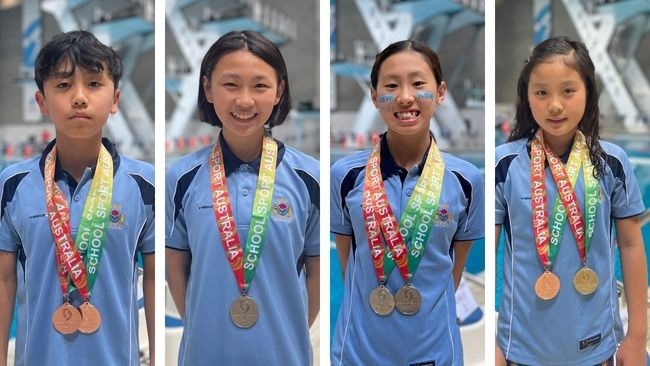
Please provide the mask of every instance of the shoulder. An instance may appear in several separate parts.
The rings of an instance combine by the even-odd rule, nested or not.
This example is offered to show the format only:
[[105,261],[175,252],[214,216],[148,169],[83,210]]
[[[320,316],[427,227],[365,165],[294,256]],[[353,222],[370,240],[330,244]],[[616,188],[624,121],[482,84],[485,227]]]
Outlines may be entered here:
[[454,173],[465,177],[471,181],[471,182],[482,181],[482,174],[479,168],[473,164],[463,159],[457,157],[448,153],[442,153],[442,154],[446,169]]
[[370,150],[362,150],[345,156],[339,159],[331,165],[330,172],[332,181],[342,181],[351,171],[360,170],[364,169],[371,152]]
[[198,150],[192,153],[182,156],[169,166],[167,170],[167,180],[176,180],[188,173],[197,169],[208,162],[210,153],[214,145],[209,146]]
[[599,143],[605,154],[611,157],[621,160],[628,160],[627,154],[624,149],[617,145],[613,143],[599,139]]
[[15,180],[19,177],[23,178],[31,173],[40,173],[39,162],[39,157],[35,157],[24,161],[12,164],[8,166],[0,172],[0,184],[5,185],[9,181]]
[[285,151],[281,161],[285,163],[290,167],[296,171],[302,171],[306,173],[311,176],[318,181],[320,176],[320,168],[319,161],[313,157],[294,148],[284,144]]
[[139,176],[153,184],[154,180],[154,166],[150,163],[122,155],[120,157],[120,164],[124,169],[126,173],[132,176]]
[[514,141],[510,142],[500,145],[495,148],[495,161],[498,165],[500,160],[509,156],[511,157],[518,155],[522,153],[527,152],[527,145],[528,139],[521,139]]

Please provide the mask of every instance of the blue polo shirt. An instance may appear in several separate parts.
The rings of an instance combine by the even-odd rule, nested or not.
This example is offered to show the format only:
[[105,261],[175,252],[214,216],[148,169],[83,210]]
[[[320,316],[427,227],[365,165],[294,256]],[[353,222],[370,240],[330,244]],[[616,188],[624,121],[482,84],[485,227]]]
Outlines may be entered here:
[[[497,331],[497,341],[507,359],[517,363],[532,365],[594,365],[611,357],[624,335],[619,312],[615,273],[615,245],[614,220],[637,216],[645,210],[642,199],[631,165],[624,151],[616,145],[600,140],[600,144],[606,155],[605,175],[600,178],[600,202],[596,216],[595,230],[588,255],[588,265],[599,276],[599,285],[595,293],[588,296],[580,295],[573,287],[573,276],[583,266],[570,228],[565,226],[558,255],[550,270],[560,278],[560,291],[554,299],[546,301],[538,299],[534,291],[535,282],[543,271],[536,249],[532,226],[530,175],[530,144],[525,138],[496,147],[495,223],[502,226],[505,237],[503,265],[503,285]],[[545,177],[550,216],[557,191],[549,167]],[[584,208],[584,181],[581,171],[574,187],[580,207]],[[562,158],[566,164],[568,152]]]
[[[8,167],[0,173],[0,251],[18,253],[17,274],[18,284],[17,297],[18,325],[16,339],[16,365],[53,365],[57,364],[102,365],[139,365],[137,282],[137,253],[154,253],[154,170],[152,165],[122,156],[107,138],[102,143],[112,155],[114,167],[114,179],[110,219],[98,277],[92,292],[91,302],[101,311],[102,323],[97,332],[88,335],[77,332],[71,335],[62,335],[53,328],[51,319],[54,312],[62,303],[62,295],[56,270],[54,241],[47,216],[43,170],[45,156],[54,147],[54,141],[49,144],[41,156]],[[54,177],[69,203],[72,233],[75,238],[83,208],[94,175],[94,167],[88,167],[78,183],[57,165]],[[82,300],[76,290],[71,297],[72,305],[79,306]]]
[[[385,317],[378,316],[370,308],[369,295],[378,285],[368,246],[361,206],[366,163],[371,151],[363,151],[340,159],[331,166],[331,231],[336,234],[352,236],[352,247],[346,270],[342,303],[336,323],[331,355],[332,365],[463,365],[463,359],[459,328],[456,321],[455,292],[452,273],[454,259],[452,241],[478,240],[484,236],[484,194],[483,179],[479,169],[467,162],[442,152],[445,165],[438,217],[435,222],[423,256],[412,283],[422,293],[422,307],[415,315],[407,316],[396,311]],[[391,155],[384,135],[381,140],[381,170],[387,197],[398,221],[422,172],[427,154],[426,152],[420,164],[407,171],[397,165]],[[387,286],[394,295],[405,283],[396,268],[389,278]]]
[[[166,181],[166,247],[190,252],[191,262],[185,302],[184,327],[179,353],[179,365],[311,365],[312,354],[309,335],[306,286],[304,272],[304,257],[319,256],[319,164],[317,160],[278,142],[277,168],[272,203],[272,208],[262,255],[249,291],[259,308],[259,319],[251,329],[239,329],[232,323],[229,314],[230,306],[240,294],[221,242],[212,204],[209,159],[211,146],[181,158],[168,169]],[[229,194],[240,241],[244,248],[248,232],[260,163],[260,157],[251,162],[243,162],[234,155],[220,134]]]

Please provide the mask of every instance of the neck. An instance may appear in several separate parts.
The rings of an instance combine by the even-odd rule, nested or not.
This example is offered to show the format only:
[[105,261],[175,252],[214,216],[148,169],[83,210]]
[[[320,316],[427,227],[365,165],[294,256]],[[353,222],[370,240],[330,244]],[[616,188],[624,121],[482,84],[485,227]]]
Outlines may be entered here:
[[56,145],[57,153],[57,161],[60,166],[74,177],[79,182],[84,172],[87,167],[96,165],[101,145],[101,136],[99,139],[77,140],[72,141],[57,136],[57,141]]
[[387,144],[395,162],[401,167],[407,169],[407,170],[419,164],[430,143],[431,138],[428,132],[417,136],[401,136],[396,134],[392,134],[389,130],[386,137],[387,139]]
[[243,137],[232,134],[225,130],[222,130],[223,136],[233,154],[243,162],[251,162],[261,155],[262,149],[262,143],[265,133],[262,128],[259,133],[255,133],[254,136],[249,136]]
[[549,136],[544,132],[544,141],[558,157],[566,153],[571,146],[574,138],[574,134],[567,136]]

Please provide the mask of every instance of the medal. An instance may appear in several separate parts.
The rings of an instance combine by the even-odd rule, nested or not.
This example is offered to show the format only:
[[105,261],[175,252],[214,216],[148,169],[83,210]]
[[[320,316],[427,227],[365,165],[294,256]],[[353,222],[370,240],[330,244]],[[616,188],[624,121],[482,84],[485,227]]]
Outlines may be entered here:
[[370,305],[373,311],[378,315],[383,316],[387,316],[394,310],[395,306],[395,300],[390,290],[383,285],[381,285],[373,290],[370,295]]
[[554,298],[559,293],[560,285],[560,280],[556,275],[551,272],[547,270],[538,278],[535,284],[535,292],[538,297],[543,300],[549,300]]
[[259,315],[258,307],[252,298],[246,295],[242,295],[234,301],[230,308],[230,317],[233,323],[239,328],[246,329],[251,328],[257,322]]
[[409,284],[408,284],[399,289],[395,296],[395,306],[399,312],[405,315],[412,315],[418,312],[421,306],[422,302],[422,298],[420,292],[416,288]]
[[593,293],[597,289],[599,282],[598,276],[595,271],[594,271],[588,267],[584,266],[575,274],[573,281],[574,286],[577,292],[583,295],[588,295]]
[[78,310],[67,302],[64,303],[64,304],[57,308],[52,317],[52,322],[54,327],[59,333],[64,334],[71,334],[77,331],[81,323],[81,315]]
[[80,307],[79,310],[81,314],[81,323],[78,329],[82,333],[88,334],[93,333],[100,327],[101,323],[101,316],[97,308],[88,302],[84,302]]

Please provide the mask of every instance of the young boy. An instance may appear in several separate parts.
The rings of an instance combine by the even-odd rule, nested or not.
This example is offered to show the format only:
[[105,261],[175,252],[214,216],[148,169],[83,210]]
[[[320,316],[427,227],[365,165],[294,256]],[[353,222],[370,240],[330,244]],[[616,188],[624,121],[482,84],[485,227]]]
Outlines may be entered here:
[[90,32],[75,31],[57,35],[43,47],[36,60],[35,77],[38,88],[35,97],[41,112],[53,121],[57,138],[48,144],[41,156],[10,166],[0,173],[0,343],[0,366],[6,365],[8,336],[15,301],[17,296],[18,322],[15,365],[77,364],[82,365],[139,365],[137,281],[137,258],[140,251],[144,265],[145,308],[152,366],[154,362],[154,171],[152,165],[121,156],[111,141],[101,135],[109,115],[117,112],[120,93],[118,86],[122,71],[121,60],[114,50],[101,43]]

